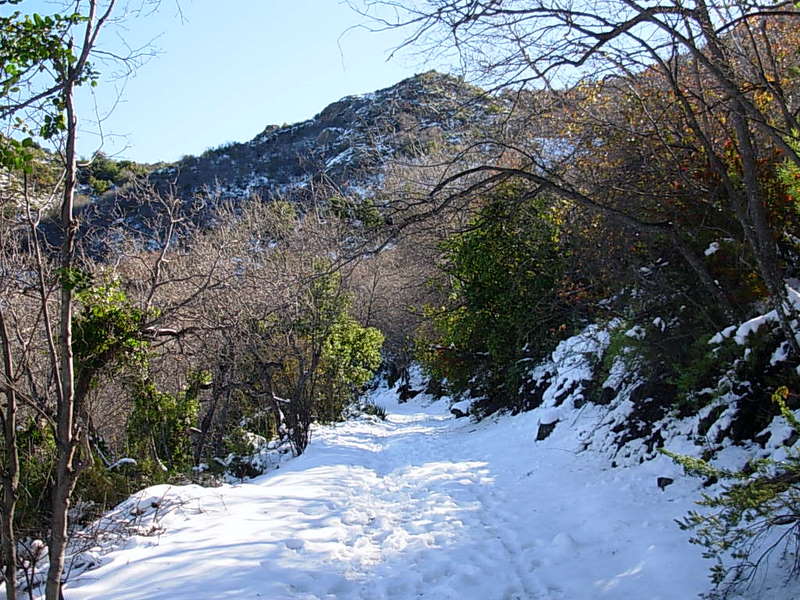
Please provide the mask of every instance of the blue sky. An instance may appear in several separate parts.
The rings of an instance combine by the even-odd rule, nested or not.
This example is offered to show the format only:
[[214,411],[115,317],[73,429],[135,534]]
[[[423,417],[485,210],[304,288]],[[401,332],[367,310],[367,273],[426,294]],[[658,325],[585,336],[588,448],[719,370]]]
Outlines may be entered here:
[[[292,123],[312,117],[330,103],[346,95],[373,91],[434,66],[403,55],[387,62],[388,53],[403,39],[398,32],[371,33],[360,28],[346,31],[364,20],[338,0],[162,0],[157,11],[149,15],[127,18],[105,32],[102,42],[108,48],[119,50],[126,44],[135,48],[150,42],[158,52],[127,79],[114,79],[112,66],[99,66],[105,77],[94,91],[97,101],[82,93],[83,127],[79,152],[86,157],[101,145],[97,126],[91,123],[96,113],[104,115],[114,108],[102,123],[104,153],[145,162],[172,161],[230,141],[245,141],[257,135],[268,124]],[[54,13],[59,4],[42,0],[28,0],[18,7],[28,12]]]

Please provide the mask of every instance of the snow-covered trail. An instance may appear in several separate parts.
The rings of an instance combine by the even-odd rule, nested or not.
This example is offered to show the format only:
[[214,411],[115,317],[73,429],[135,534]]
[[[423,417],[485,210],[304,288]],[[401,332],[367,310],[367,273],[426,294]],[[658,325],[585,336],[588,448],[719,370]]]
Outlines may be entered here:
[[399,405],[387,389],[375,400],[389,409],[387,422],[360,419],[317,431],[307,453],[269,474],[240,485],[206,489],[195,486],[149,488],[141,504],[182,499],[161,521],[164,530],[159,536],[131,538],[124,547],[107,554],[102,565],[67,584],[66,600],[295,599],[580,600],[586,599],[688,600],[707,587],[704,562],[672,521],[686,512],[695,491],[679,481],[662,492],[655,483],[665,463],[611,470],[597,457],[581,451],[565,426],[565,434],[535,443],[536,423],[530,414],[477,424],[450,416],[443,401],[424,408],[413,404]]

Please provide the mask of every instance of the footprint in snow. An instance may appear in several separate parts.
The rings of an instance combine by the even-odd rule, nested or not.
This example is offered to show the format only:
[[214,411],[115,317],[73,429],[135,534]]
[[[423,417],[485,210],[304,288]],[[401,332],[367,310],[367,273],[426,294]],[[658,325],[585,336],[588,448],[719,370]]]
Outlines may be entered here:
[[326,514],[330,509],[324,506],[320,505],[313,505],[300,508],[298,512],[310,516],[316,516]]
[[578,544],[570,534],[564,532],[560,532],[555,535],[552,541],[552,548],[555,552],[563,554],[570,554],[576,549]]
[[285,545],[288,549],[297,551],[302,550],[305,544],[304,540],[296,538],[290,538],[285,540]]

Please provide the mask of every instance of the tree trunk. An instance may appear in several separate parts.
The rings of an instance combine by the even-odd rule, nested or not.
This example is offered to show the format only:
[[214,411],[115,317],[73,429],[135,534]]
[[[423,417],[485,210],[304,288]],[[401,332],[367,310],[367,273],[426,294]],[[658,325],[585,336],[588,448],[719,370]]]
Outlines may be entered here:
[[16,436],[17,408],[16,392],[10,387],[14,377],[14,363],[6,324],[2,311],[0,311],[0,339],[3,351],[3,363],[7,388],[5,413],[2,419],[4,438],[5,464],[3,475],[2,522],[0,526],[0,540],[2,544],[2,551],[7,600],[16,600],[17,594],[16,581],[17,558],[14,519],[19,487],[19,455]]
[[[735,204],[736,215],[741,224],[755,256],[758,271],[767,288],[771,304],[776,313],[781,329],[795,357],[800,357],[800,347],[792,323],[793,308],[789,302],[783,276],[778,257],[776,243],[773,237],[760,184],[758,180],[756,151],[752,143],[752,136],[744,114],[734,111],[731,117],[737,135],[742,164],[745,202],[743,206]],[[741,111],[745,108],[737,106]]]
[[731,320],[736,319],[737,313],[722,289],[714,279],[706,267],[705,263],[700,259],[680,236],[678,232],[673,229],[670,234],[673,244],[698,278],[703,286],[715,299],[727,317]]
[[74,195],[76,184],[76,155],[77,119],[73,105],[74,83],[69,77],[63,91],[63,98],[67,116],[67,137],[65,151],[65,164],[66,170],[61,215],[63,238],[60,261],[61,290],[60,303],[60,337],[59,341],[61,396],[58,400],[56,434],[58,457],[52,503],[51,537],[49,547],[49,567],[46,586],[46,600],[61,600],[61,579],[63,574],[68,537],[68,515],[70,500],[77,478],[76,459],[78,440],[75,429],[75,383],[74,360],[72,345],[73,295],[72,277],[74,266],[75,240],[77,225],[73,213]]

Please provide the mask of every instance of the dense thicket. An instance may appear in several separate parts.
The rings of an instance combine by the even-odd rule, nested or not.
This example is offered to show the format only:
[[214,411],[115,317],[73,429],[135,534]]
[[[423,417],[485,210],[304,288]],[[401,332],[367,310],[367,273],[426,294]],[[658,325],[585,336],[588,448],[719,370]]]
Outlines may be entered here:
[[[179,202],[164,200],[149,209],[167,228],[152,226],[155,238],[125,240],[121,231],[113,232],[119,253],[98,264],[85,259],[69,273],[76,308],[72,344],[76,367],[75,388],[82,407],[86,467],[77,489],[85,520],[143,485],[192,476],[193,467],[243,476],[257,474],[263,467],[247,458],[262,447],[254,440],[274,440],[273,449],[300,454],[309,441],[311,421],[326,422],[340,419],[379,366],[383,334],[354,319],[353,268],[344,271],[334,258],[348,247],[346,231],[333,215],[298,214],[292,204],[255,204],[221,218],[217,231],[196,234],[189,249],[171,244],[171,225],[190,217],[179,212]],[[23,400],[17,420],[24,427],[19,435],[21,496],[17,531],[31,539],[45,535],[50,512],[48,501],[54,485],[52,467],[57,456],[52,429],[55,408],[48,366],[36,360],[48,345],[43,312],[56,310],[57,297],[53,293],[65,276],[50,265],[50,255],[42,255],[41,279],[28,251],[32,225],[24,220],[4,221],[3,304],[4,346],[14,358],[13,378],[5,379]]]
[[[517,181],[517,193],[505,196],[506,213],[516,215],[535,196],[544,207],[538,224],[513,235],[522,256],[528,243],[542,247],[536,235],[555,211],[562,216],[557,230],[564,263],[558,280],[543,276],[525,286],[543,300],[549,292],[573,303],[577,315],[597,314],[597,301],[604,297],[622,301],[604,305],[641,319],[649,313],[681,324],[673,346],[679,349],[733,321],[753,314],[763,300],[775,310],[793,356],[798,356],[796,315],[784,282],[795,273],[798,217],[796,187],[791,183],[800,158],[797,153],[798,112],[796,34],[797,12],[791,4],[667,3],[657,7],[636,3],[594,3],[579,9],[553,2],[526,0],[495,2],[431,0],[400,6],[390,2],[367,2],[363,9],[384,25],[411,28],[413,40],[443,51],[453,47],[470,73],[514,99],[514,110],[497,124],[476,133],[475,142],[460,149],[446,168],[437,165],[425,215],[440,215],[480,204],[506,182]],[[477,320],[482,307],[457,300],[464,290],[463,277],[451,277],[444,293],[462,314],[447,324],[436,310],[441,345],[449,346],[471,335],[466,311]],[[443,271],[453,276],[454,245],[476,240],[472,222],[447,244]],[[480,286],[498,302],[515,287]],[[532,356],[552,345],[547,335],[534,335],[541,348],[526,347]],[[464,356],[488,351],[478,339],[471,348],[456,348]],[[433,364],[446,371],[452,356],[440,351]],[[537,331],[536,309],[520,331]],[[680,371],[688,354],[681,352],[671,369]],[[519,328],[506,341],[514,346]],[[484,272],[485,264],[473,266],[474,273]],[[463,389],[463,377],[450,382]],[[380,12],[388,6],[397,12]]]

